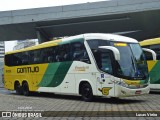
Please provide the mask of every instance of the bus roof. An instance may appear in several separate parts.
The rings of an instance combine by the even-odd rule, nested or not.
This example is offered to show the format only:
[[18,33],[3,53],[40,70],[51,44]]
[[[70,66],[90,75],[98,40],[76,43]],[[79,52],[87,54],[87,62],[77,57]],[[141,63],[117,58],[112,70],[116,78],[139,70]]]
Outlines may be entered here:
[[149,39],[139,42],[141,46],[145,46],[157,44],[160,44],[160,38],[152,38],[154,39]]
[[83,34],[70,37],[60,39],[56,40],[50,40],[52,41],[42,43],[35,46],[33,46],[22,49],[9,52],[6,52],[6,54],[9,54],[21,52],[32,50],[43,48],[54,46],[55,46],[71,42],[71,41],[84,40],[99,39],[114,41],[119,42],[137,43],[138,43],[138,41],[132,38],[127,37],[118,35],[111,34],[99,33],[86,33],[88,34]]
[[121,42],[134,43],[138,43],[138,41],[132,38],[127,37],[119,35],[112,34],[100,33],[87,33],[89,34],[84,34],[86,40],[97,39],[101,39],[113,41],[117,42]]

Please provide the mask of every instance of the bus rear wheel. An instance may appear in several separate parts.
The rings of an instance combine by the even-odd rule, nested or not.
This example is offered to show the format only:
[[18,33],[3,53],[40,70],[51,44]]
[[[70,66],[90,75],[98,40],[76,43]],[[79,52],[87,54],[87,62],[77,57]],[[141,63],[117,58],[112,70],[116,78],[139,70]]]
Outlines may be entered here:
[[19,82],[16,82],[15,85],[15,90],[17,95],[21,95],[22,94],[22,90],[21,86]]
[[91,86],[89,83],[86,83],[82,85],[81,90],[82,99],[87,102],[89,102],[93,100],[93,94]]
[[28,96],[29,94],[29,89],[27,81],[26,83],[25,81],[22,85],[23,91],[23,95]]

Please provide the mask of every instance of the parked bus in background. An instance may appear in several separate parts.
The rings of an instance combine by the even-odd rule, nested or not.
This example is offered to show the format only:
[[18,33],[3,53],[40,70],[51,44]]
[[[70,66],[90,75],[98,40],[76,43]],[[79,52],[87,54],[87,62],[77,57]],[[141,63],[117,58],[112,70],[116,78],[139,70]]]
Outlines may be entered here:
[[83,100],[87,101],[91,101],[94,95],[95,96],[122,97],[140,95],[149,93],[149,77],[146,59],[140,46],[137,40],[130,38],[117,35],[96,33],[92,33],[88,34],[84,34],[52,41],[51,41],[27,48],[6,53],[5,56],[4,79],[5,88],[9,90],[16,90],[16,94],[23,94],[27,96],[31,91],[57,93],[63,93],[78,94],[82,95]]
[[147,59],[148,66],[150,78],[150,85],[151,91],[160,91],[160,38],[153,38],[155,39],[151,39],[145,40],[140,42],[140,45],[144,48],[148,48],[152,50],[156,53],[156,59],[158,60],[154,61],[151,53],[145,52]]

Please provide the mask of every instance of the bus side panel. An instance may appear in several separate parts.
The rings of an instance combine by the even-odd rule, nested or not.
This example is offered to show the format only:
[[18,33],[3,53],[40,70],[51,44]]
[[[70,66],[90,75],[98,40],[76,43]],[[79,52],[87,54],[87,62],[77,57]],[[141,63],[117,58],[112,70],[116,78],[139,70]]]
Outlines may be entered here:
[[4,88],[11,90],[14,90],[14,81],[12,81],[12,80],[14,76],[12,75],[4,75]]
[[11,90],[14,90],[14,83],[16,78],[15,69],[14,67],[9,67],[5,66],[4,69],[4,88]]
[[[41,88],[38,89],[38,91],[51,92],[61,92],[61,90],[60,90],[62,86],[65,87],[67,87],[67,85],[63,85],[61,84],[68,82],[66,83],[70,82],[68,80],[72,79],[74,80],[73,76],[68,74],[68,72],[72,64],[72,61],[67,61],[69,62],[62,62],[50,63],[47,68],[43,76],[41,82],[37,85]],[[62,91],[64,92],[63,89]]]
[[75,94],[76,92],[76,84],[75,75],[72,73],[67,73],[63,81],[59,87],[60,87],[61,94],[62,93],[68,93]]
[[156,61],[147,61],[148,65],[149,72],[150,78],[150,84],[160,84],[160,74],[159,76],[160,70],[160,61],[158,60]]
[[[66,71],[64,79],[60,85],[56,87],[59,87],[60,88],[60,92],[63,93],[79,94],[79,90],[78,92],[79,86],[79,80],[89,78],[87,79],[90,79],[90,77],[88,77],[89,71],[89,66],[91,65],[83,62],[77,61],[73,61],[70,67],[69,69],[68,67],[68,71]],[[63,69],[65,69],[65,67],[63,64]],[[80,77],[78,80],[77,77],[80,76]],[[62,71],[61,75],[63,73]],[[84,74],[86,75],[83,75]]]
[[[91,85],[93,92],[94,95],[96,95],[96,82],[95,75],[92,75],[93,72],[96,73],[95,65],[94,67],[92,64],[90,64],[84,62],[78,61],[74,61],[71,67],[69,72],[70,74],[74,74],[75,75],[74,79],[75,83],[75,87],[74,86],[73,90],[75,89],[75,93],[78,94],[79,94],[79,89],[80,83],[85,81],[86,82],[87,82]],[[70,86],[71,88],[71,85]]]
[[5,84],[5,88],[7,89],[14,90],[14,85],[15,81],[18,81],[22,87],[22,82],[26,81],[27,82],[29,86],[29,90],[32,91],[38,91],[36,90],[40,87],[38,86],[41,81],[44,74],[48,65],[49,64],[42,64],[36,65],[36,64],[34,65],[19,66],[11,67],[5,66],[4,78]]

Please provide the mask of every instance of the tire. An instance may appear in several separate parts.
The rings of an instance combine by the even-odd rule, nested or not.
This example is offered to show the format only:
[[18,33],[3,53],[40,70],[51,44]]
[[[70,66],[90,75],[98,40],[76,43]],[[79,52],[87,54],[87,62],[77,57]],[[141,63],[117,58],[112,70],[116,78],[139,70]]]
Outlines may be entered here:
[[86,83],[82,85],[81,90],[82,99],[87,102],[89,102],[93,100],[93,94],[91,86],[89,83]]
[[19,82],[16,82],[15,85],[15,90],[17,95],[22,95],[22,87],[21,87]]
[[119,98],[117,97],[111,97],[111,100],[115,101],[119,101]]
[[23,92],[24,97],[25,96],[29,96],[29,90],[28,83],[26,82],[22,84]]

